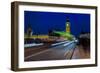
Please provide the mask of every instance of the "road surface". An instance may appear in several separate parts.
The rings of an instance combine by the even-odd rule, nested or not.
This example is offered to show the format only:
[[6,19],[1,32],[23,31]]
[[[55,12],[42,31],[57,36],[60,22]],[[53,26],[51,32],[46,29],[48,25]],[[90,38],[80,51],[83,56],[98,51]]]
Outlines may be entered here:
[[75,42],[71,43],[69,43],[73,41],[70,41],[68,42],[56,45],[52,45],[51,47],[51,44],[45,44],[41,46],[33,47],[29,48],[25,48],[25,61],[36,61],[49,60],[58,60],[71,59],[73,55],[74,51],[76,47],[76,43]]

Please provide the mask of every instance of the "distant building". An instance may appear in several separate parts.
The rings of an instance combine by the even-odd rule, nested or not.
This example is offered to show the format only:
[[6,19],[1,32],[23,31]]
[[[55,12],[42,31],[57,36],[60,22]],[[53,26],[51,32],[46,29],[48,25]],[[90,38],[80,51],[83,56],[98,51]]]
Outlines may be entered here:
[[70,23],[69,19],[67,19],[66,26],[66,32],[70,33]]
[[31,27],[28,27],[27,32],[27,36],[30,37],[32,36],[33,32]]
[[[53,29],[47,32],[49,33],[45,35],[42,34],[34,35],[31,27],[28,27],[27,32],[27,37],[24,38],[28,38],[39,39],[56,39],[65,38],[59,34],[58,34],[53,31],[57,31],[56,29]],[[66,33],[70,34],[70,22],[68,17],[67,20],[65,24],[65,29],[66,27],[65,31],[66,29],[65,34]],[[58,31],[59,32],[64,33],[63,31]]]

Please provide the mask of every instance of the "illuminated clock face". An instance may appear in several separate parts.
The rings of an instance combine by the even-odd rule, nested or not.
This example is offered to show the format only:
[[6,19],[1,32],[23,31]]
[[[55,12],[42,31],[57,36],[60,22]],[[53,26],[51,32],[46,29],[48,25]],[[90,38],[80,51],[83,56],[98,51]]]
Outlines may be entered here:
[[66,26],[68,27],[69,26],[68,22]]

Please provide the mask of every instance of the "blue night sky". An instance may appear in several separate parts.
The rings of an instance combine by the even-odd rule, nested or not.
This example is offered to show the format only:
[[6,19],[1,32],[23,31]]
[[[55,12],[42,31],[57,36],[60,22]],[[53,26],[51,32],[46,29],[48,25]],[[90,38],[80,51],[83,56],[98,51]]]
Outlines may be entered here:
[[54,30],[65,31],[65,26],[67,18],[69,18],[70,22],[71,33],[76,36],[77,36],[81,33],[83,32],[90,33],[90,14],[86,14],[72,13],[62,13],[56,12],[58,13],[54,12],[43,12],[29,11],[24,11],[24,24],[25,22],[24,32],[26,33],[28,27],[30,26],[32,28],[33,32],[33,34],[48,34],[49,29],[50,30]]

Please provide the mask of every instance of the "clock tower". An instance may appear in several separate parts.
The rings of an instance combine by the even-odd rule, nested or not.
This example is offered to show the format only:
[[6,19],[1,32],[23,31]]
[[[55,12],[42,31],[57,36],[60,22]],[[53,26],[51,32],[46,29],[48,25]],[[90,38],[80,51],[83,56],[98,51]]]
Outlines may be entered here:
[[70,33],[70,22],[68,17],[66,24],[66,32]]

